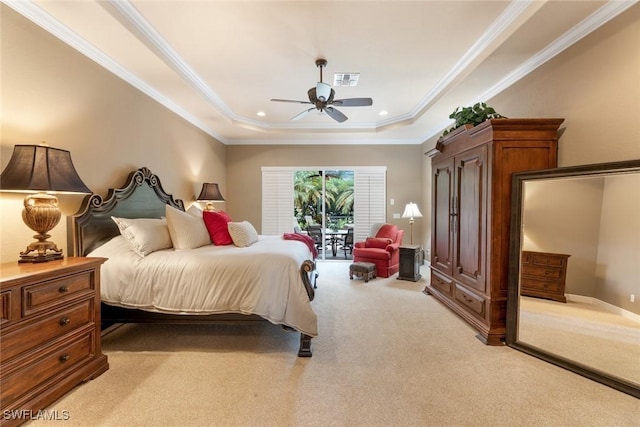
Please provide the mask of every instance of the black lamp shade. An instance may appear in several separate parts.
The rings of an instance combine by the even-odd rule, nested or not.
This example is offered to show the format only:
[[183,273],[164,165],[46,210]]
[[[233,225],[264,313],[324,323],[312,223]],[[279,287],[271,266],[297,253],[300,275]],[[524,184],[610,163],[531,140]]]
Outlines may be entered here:
[[223,201],[225,200],[221,194],[219,187],[217,183],[203,183],[201,191],[197,199],[199,201]]
[[82,182],[73,165],[69,151],[40,145],[16,145],[10,160],[0,177],[0,189],[4,191],[32,191],[70,193],[91,193],[90,189]]

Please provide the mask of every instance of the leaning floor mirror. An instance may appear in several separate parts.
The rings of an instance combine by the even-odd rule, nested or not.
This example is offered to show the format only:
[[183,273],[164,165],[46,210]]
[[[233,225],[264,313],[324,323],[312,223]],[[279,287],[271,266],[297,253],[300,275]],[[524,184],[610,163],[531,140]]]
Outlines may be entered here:
[[577,166],[513,174],[513,187],[506,342],[509,346],[640,398],[640,159],[622,162]]

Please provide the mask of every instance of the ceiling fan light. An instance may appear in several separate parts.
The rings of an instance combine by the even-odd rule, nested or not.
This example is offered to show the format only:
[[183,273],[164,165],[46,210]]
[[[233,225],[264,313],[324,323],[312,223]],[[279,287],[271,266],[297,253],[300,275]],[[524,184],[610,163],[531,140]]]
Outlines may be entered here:
[[331,87],[328,83],[318,82],[316,88],[316,95],[317,99],[323,101],[327,101],[329,98],[331,94]]

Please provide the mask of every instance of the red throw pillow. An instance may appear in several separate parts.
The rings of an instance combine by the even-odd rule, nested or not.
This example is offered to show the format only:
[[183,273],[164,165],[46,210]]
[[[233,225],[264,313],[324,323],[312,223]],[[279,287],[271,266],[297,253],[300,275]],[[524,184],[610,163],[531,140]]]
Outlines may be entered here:
[[223,211],[205,211],[203,213],[203,219],[210,236],[211,241],[216,245],[229,245],[234,243],[228,230],[228,222],[232,221],[227,213]]
[[365,243],[365,247],[370,248],[377,248],[384,249],[391,243],[392,243],[391,239],[386,238],[382,238],[376,237],[377,238],[367,237]]

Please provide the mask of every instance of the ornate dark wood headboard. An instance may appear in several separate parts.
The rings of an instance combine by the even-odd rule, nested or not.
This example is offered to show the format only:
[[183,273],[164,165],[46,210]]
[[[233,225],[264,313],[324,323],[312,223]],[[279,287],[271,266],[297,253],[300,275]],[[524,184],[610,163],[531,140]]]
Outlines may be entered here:
[[87,196],[76,214],[67,218],[68,252],[69,256],[84,256],[112,238],[120,234],[118,229],[111,216],[127,218],[160,218],[165,216],[165,209],[167,204],[184,211],[184,204],[182,200],[173,198],[173,196],[165,192],[158,177],[145,167],[143,167],[130,173],[124,186],[117,189],[110,188],[105,199],[97,194]]

